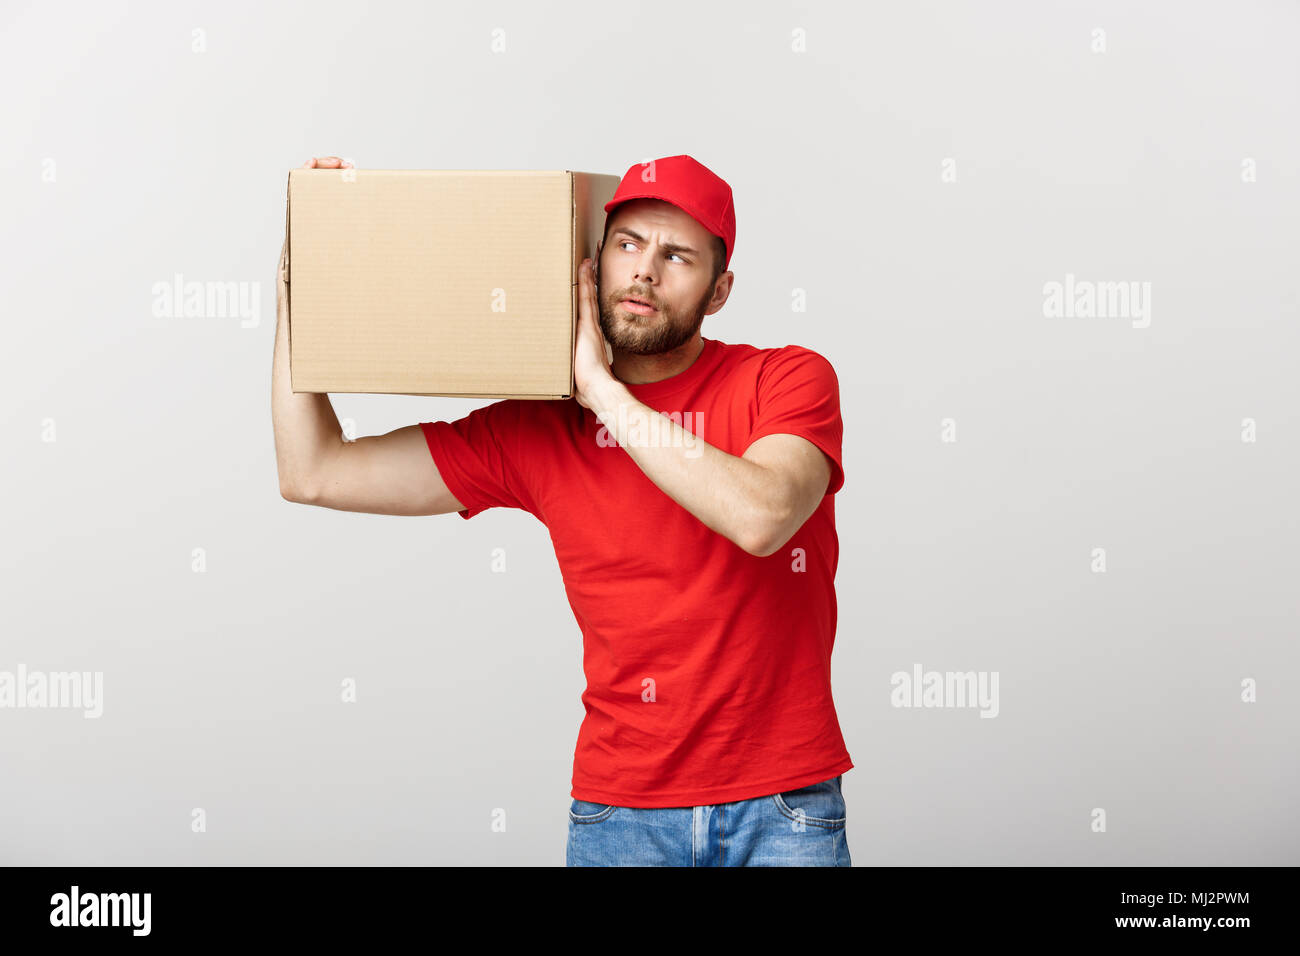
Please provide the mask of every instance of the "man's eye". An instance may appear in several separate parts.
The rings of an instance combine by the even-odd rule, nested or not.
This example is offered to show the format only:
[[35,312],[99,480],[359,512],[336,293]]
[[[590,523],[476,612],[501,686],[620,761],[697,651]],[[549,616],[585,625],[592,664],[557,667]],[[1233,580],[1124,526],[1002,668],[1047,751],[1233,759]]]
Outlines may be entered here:
[[[635,244],[630,240],[622,240],[619,244],[620,247],[624,247]],[[684,258],[678,254],[674,253],[670,253],[669,255],[677,258],[683,262],[685,262]]]

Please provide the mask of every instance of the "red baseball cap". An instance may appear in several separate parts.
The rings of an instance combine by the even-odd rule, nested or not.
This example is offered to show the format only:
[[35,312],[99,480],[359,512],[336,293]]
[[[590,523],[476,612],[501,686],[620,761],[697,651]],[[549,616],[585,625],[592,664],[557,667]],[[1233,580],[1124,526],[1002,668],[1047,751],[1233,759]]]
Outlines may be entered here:
[[603,206],[607,214],[616,206],[628,200],[643,198],[659,199],[674,204],[688,213],[711,233],[721,238],[725,245],[724,269],[728,267],[734,246],[736,228],[732,191],[729,184],[689,155],[676,155],[633,165],[626,172],[612,199]]

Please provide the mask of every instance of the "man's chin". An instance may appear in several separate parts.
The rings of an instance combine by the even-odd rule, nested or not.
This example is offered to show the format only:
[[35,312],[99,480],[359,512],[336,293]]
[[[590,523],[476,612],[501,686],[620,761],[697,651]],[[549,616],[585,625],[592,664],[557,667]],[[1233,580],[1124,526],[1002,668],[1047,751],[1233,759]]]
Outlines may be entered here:
[[644,356],[659,355],[679,347],[689,341],[700,324],[682,334],[665,335],[665,323],[672,321],[661,312],[646,316],[640,316],[620,309],[618,314],[603,317],[600,323],[604,336],[613,348],[624,353]]
[[639,340],[631,341],[616,339],[609,339],[611,346],[616,350],[627,354],[644,355],[659,354],[654,342],[648,342]]
[[649,354],[648,350],[654,347],[655,336],[638,335],[631,332],[623,320],[617,320],[608,327],[602,327],[603,334],[612,347],[620,351],[636,354]]
[[613,348],[620,352],[642,356],[661,355],[682,347],[690,339],[689,335],[684,338],[679,339],[666,339],[658,336],[646,339],[621,337],[607,338]]

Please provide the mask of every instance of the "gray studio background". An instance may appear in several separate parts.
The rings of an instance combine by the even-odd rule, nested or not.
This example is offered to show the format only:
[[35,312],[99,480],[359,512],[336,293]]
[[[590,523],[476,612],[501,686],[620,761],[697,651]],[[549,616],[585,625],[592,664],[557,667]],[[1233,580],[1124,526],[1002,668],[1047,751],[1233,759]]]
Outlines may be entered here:
[[[1,669],[103,671],[103,717],[56,709],[0,709],[0,862],[22,864],[563,864],[572,755],[582,711],[581,645],[545,527],[522,511],[412,518],[352,514],[285,503],[278,494],[269,398],[286,171],[314,155],[340,154],[370,168],[571,168],[620,174],[634,161],[687,151],[731,181],[739,217],[733,297],[702,329],[722,341],[812,347],[832,360],[841,379],[846,483],[836,502],[841,551],[834,693],[854,768],[843,778],[854,864],[1298,864],[1297,413],[1298,6],[1290,3],[532,4],[32,4],[0,6],[3,403]],[[923,669],[999,673],[999,713],[891,707],[891,674]],[[259,319],[155,317],[152,288],[180,273],[188,280],[258,282]],[[1150,283],[1150,320],[1044,317],[1044,284],[1076,280]],[[360,436],[469,412],[476,402],[341,394],[332,405]],[[507,573],[490,570],[493,548],[506,549]],[[357,703],[339,702],[346,678],[357,681]]]

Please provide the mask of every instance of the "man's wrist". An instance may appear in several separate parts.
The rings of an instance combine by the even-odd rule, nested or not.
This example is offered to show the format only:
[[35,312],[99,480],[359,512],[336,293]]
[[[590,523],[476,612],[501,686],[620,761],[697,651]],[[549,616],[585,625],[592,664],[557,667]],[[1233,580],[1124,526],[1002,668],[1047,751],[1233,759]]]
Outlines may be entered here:
[[611,375],[608,379],[602,381],[592,392],[591,405],[592,410],[596,416],[602,423],[607,425],[616,420],[619,406],[636,401],[624,384]]

